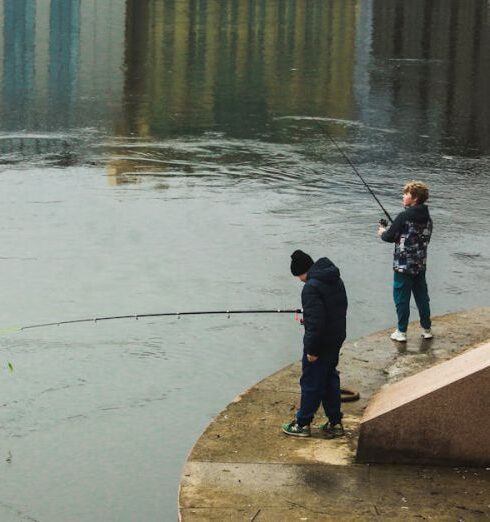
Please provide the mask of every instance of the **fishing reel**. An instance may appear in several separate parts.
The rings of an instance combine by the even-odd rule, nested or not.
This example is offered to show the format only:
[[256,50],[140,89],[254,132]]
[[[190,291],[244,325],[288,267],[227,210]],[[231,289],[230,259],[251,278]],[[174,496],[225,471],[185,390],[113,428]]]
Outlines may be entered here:
[[385,219],[383,218],[379,220],[379,223],[382,227],[387,228],[388,226],[388,221]]

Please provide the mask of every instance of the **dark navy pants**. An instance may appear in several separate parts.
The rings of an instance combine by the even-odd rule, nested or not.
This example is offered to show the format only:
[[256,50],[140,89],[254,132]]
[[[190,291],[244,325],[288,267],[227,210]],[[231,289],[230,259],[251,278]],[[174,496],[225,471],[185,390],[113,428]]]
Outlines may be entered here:
[[300,407],[296,415],[298,424],[302,426],[310,424],[321,403],[329,420],[333,424],[340,423],[342,418],[341,407],[341,402],[340,381],[339,374],[336,368],[339,360],[339,352],[335,349],[333,352],[322,355],[313,363],[308,362],[305,352],[303,355],[302,364],[302,375],[300,380],[301,394],[301,398]]
[[419,313],[421,327],[425,329],[431,328],[430,310],[428,290],[424,270],[416,275],[394,272],[393,294],[398,320],[398,330],[406,333],[408,325],[410,312],[410,302],[411,294],[413,293]]

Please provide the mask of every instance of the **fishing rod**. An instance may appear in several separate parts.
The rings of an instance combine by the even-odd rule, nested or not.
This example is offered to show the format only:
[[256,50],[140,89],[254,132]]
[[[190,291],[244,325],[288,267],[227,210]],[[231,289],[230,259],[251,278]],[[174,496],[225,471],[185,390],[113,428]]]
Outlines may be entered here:
[[22,331],[39,328],[72,324],[87,323],[97,323],[103,321],[115,320],[132,319],[137,320],[143,318],[168,317],[172,316],[179,318],[183,316],[214,315],[227,315],[229,317],[236,314],[253,314],[294,313],[298,319],[302,309],[296,308],[294,309],[266,309],[244,310],[221,310],[199,311],[175,312],[152,313],[112,316],[99,317],[79,319],[42,323],[18,327],[14,330],[10,328],[10,331]]
[[[327,129],[322,126],[317,122],[314,122],[325,132],[336,148],[351,167],[355,173],[360,179],[364,185],[373,197],[383,211],[387,218],[390,223],[393,223],[393,220],[390,215],[381,203],[376,195],[370,187],[366,182],[356,167],[347,155],[328,131]],[[387,227],[388,223],[385,219],[380,220],[380,224],[381,224]]]
[[[303,314],[303,310],[299,308],[293,309],[266,309],[244,310],[222,310],[200,311],[154,313],[125,315],[101,317],[90,318],[70,320],[36,324],[20,327],[13,327],[9,329],[4,329],[4,331],[8,330],[10,333],[45,327],[84,323],[95,323],[103,321],[129,319],[133,319],[137,320],[141,318],[168,317],[172,316],[179,318],[183,316],[212,315],[226,315],[229,319],[231,315],[238,314],[269,314],[280,313],[295,314],[295,320],[302,322],[299,318],[299,314]],[[342,402],[349,402],[358,400],[360,396],[359,392],[344,388],[341,388],[341,398]],[[13,365],[9,361],[8,365],[10,372],[14,371]]]

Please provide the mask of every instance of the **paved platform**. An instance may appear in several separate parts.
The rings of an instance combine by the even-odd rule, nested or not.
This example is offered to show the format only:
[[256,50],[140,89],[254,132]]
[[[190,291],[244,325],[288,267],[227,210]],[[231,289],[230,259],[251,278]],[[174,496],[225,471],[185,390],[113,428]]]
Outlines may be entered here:
[[[179,516],[182,521],[201,521],[360,520],[490,520],[490,469],[356,464],[355,459],[360,420],[370,396],[387,382],[393,382],[452,357],[490,338],[490,308],[482,308],[439,317],[434,320],[434,340],[422,341],[416,326],[410,324],[408,344],[395,346],[385,330],[344,345],[339,368],[343,387],[357,389],[361,395],[360,401],[344,404],[344,424],[348,431],[344,439],[325,440],[316,428],[309,439],[288,437],[281,432],[280,424],[293,418],[298,403],[300,363],[294,363],[260,382],[241,395],[213,420],[192,449],[183,471],[179,495]],[[314,422],[314,427],[325,421],[320,415]]]

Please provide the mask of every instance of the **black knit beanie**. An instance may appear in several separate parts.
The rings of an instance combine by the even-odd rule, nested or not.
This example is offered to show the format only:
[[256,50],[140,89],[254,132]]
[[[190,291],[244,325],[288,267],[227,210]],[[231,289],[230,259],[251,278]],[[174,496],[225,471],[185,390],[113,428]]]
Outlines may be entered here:
[[308,271],[314,263],[313,259],[307,254],[300,250],[295,250],[291,256],[291,271],[294,276],[298,276],[308,272]]

